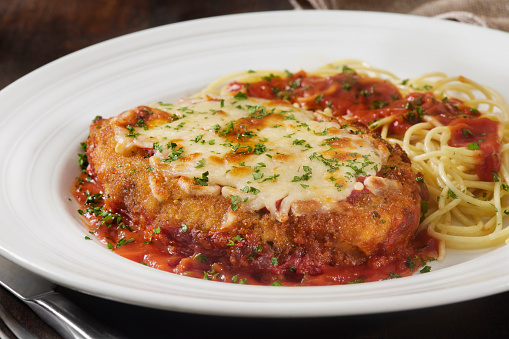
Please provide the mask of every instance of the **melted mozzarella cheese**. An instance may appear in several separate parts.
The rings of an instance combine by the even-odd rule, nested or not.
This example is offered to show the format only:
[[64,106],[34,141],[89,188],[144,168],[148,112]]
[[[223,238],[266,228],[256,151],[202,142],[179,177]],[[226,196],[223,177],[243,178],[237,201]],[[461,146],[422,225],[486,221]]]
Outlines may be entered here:
[[[355,190],[361,190],[365,187],[356,179],[376,176],[388,151],[373,145],[365,138],[334,122],[315,119],[313,113],[291,106],[255,98],[215,97],[184,100],[174,105],[155,105],[154,107],[167,111],[179,119],[146,128],[136,127],[134,138],[132,127],[130,131],[123,127],[114,125],[118,152],[126,152],[135,147],[155,150],[150,159],[150,170],[167,178],[180,178],[179,183],[189,194],[220,194],[231,199],[233,212],[239,208],[251,210],[268,209],[279,221],[285,221],[294,202],[315,201],[324,209],[334,208],[338,201],[343,201]],[[159,193],[153,192],[158,199],[165,199]]]

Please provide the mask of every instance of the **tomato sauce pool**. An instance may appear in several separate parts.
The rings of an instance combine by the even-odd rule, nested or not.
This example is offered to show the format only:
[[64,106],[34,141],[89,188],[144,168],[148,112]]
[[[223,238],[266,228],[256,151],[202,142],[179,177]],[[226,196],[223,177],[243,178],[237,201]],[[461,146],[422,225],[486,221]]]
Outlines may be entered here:
[[234,270],[229,263],[221,261],[201,260],[205,257],[196,248],[196,234],[192,231],[185,231],[187,243],[179,248],[175,245],[169,246],[168,241],[162,233],[155,237],[151,235],[148,239],[143,229],[138,229],[135,225],[131,225],[127,216],[109,212],[103,209],[102,188],[89,176],[83,174],[76,180],[72,193],[82,207],[79,211],[92,234],[113,252],[132,261],[161,270],[195,278],[241,284],[263,285],[306,286],[348,284],[383,280],[408,276],[419,270],[423,273],[429,272],[430,267],[426,264],[438,256],[438,242],[423,232],[414,239],[411,245],[400,252],[390,257],[372,257],[366,264],[348,267],[342,266],[324,266],[314,274],[279,274],[276,270],[268,271],[266,275],[261,275],[246,269]]

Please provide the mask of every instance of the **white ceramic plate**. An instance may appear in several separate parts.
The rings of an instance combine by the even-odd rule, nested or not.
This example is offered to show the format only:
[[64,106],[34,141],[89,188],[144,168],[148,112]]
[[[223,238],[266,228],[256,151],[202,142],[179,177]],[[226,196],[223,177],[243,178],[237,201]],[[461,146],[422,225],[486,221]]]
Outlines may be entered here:
[[360,12],[321,11],[293,11],[249,14],[212,18],[170,25],[135,33],[90,47],[55,61],[22,78],[0,92],[0,254],[62,285],[88,293],[124,302],[162,309],[220,315],[278,317],[287,316],[317,316],[373,313],[425,307],[466,300],[509,290],[509,246],[482,252],[450,252],[445,262],[433,266],[432,272],[401,279],[363,284],[319,287],[263,287],[219,283],[184,277],[152,269],[119,257],[96,242],[84,240],[86,230],[76,212],[78,207],[70,195],[71,182],[78,172],[77,157],[80,142],[86,138],[89,123],[96,115],[113,116],[128,108],[160,100],[174,100],[195,92],[216,78],[241,70],[267,68],[296,70],[311,69],[336,59],[358,58],[405,78],[432,71],[443,71],[451,75],[464,75],[496,89],[509,99],[507,58],[509,54],[509,34],[457,23],[417,17]]

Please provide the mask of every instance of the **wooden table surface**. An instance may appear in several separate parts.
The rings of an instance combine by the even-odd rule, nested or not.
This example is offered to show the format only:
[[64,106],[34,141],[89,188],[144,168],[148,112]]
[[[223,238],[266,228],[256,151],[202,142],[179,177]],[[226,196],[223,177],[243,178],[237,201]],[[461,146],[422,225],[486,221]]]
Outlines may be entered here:
[[[358,316],[292,319],[263,319],[204,316],[156,310],[109,301],[62,288],[61,292],[97,318],[115,328],[130,338],[225,338],[328,337],[377,338],[424,337],[485,338],[509,337],[509,292],[476,300],[439,307],[402,312]],[[160,25],[204,17],[256,11],[293,9],[289,2],[272,0],[231,1],[227,0],[204,1],[192,0],[82,0],[0,0],[0,89],[33,70],[55,59],[82,48],[117,36]],[[42,338],[56,338],[60,337],[6,290],[0,289],[0,303],[7,307],[28,329]],[[7,332],[4,324],[0,322],[0,329]]]

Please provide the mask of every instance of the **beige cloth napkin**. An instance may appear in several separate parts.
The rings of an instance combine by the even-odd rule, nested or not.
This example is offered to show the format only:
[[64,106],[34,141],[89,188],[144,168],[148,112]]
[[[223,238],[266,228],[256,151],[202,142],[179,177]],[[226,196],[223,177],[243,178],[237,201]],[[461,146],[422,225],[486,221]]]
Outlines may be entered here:
[[289,0],[295,9],[329,9],[378,11],[400,13],[404,13],[459,21],[480,26],[503,30],[509,32],[509,1],[505,0],[360,0],[356,1],[348,0]]

